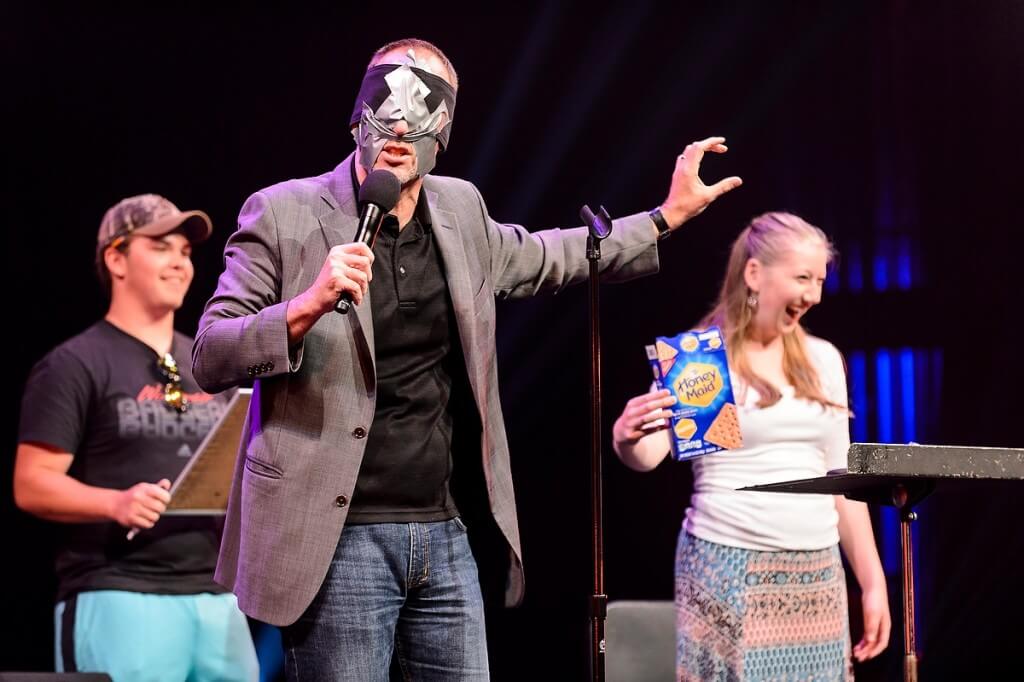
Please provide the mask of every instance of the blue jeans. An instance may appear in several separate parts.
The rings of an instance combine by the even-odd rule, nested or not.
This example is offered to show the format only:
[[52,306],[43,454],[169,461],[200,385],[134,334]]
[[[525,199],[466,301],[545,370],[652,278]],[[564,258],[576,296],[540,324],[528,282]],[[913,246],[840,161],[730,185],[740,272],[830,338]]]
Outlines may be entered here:
[[464,524],[457,518],[442,522],[351,525],[345,527],[323,585],[306,612],[296,623],[283,629],[287,677],[291,682],[336,681],[387,682],[392,656],[396,657],[404,680],[488,680],[488,666],[483,605],[476,567]]

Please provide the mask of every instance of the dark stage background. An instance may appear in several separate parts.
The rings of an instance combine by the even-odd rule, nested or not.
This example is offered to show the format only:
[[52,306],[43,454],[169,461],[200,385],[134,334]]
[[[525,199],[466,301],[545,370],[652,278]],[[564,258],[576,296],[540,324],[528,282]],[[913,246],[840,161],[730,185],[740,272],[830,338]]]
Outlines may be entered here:
[[[7,274],[5,463],[0,469],[4,577],[0,670],[51,667],[52,582],[45,525],[15,510],[9,494],[20,390],[31,366],[52,346],[89,325],[106,307],[91,270],[96,229],[103,210],[123,196],[152,191],[211,214],[216,234],[196,255],[196,281],[177,323],[191,334],[220,269],[220,251],[247,194],[285,178],[318,174],[335,166],[353,147],[345,125],[366,62],[376,46],[411,34],[436,42],[452,58],[462,81],[451,147],[436,171],[475,181],[495,218],[536,228],[574,224],[581,203],[604,204],[614,215],[649,209],[663,200],[676,154],[691,140],[718,133],[727,136],[731,151],[704,163],[705,180],[738,173],[746,182],[662,245],[660,275],[603,290],[605,439],[622,404],[650,382],[642,346],[658,334],[674,334],[699,319],[716,292],[728,244],[750,217],[765,210],[790,209],[832,234],[843,257],[822,306],[807,319],[810,330],[835,342],[850,361],[855,439],[1024,447],[1019,410],[1020,190],[1024,2],[655,3],[639,0],[620,6],[523,2],[448,11],[443,3],[315,8],[77,8],[3,6],[1,13]],[[500,681],[539,671],[546,680],[586,677],[589,539],[586,291],[580,288],[551,297],[499,306],[499,361],[529,581],[524,607],[488,613],[493,676]],[[1000,679],[1019,653],[1024,547],[1017,520],[1024,508],[1024,485],[978,485],[937,493],[922,509],[919,532],[919,636],[922,680]],[[607,448],[606,577],[610,599],[671,599],[673,543],[691,484],[688,466],[667,462],[648,475],[627,471]],[[890,575],[894,629],[889,653],[858,671],[863,679],[897,679],[900,647],[898,573]],[[881,514],[877,530],[888,568],[894,568],[892,517]]]

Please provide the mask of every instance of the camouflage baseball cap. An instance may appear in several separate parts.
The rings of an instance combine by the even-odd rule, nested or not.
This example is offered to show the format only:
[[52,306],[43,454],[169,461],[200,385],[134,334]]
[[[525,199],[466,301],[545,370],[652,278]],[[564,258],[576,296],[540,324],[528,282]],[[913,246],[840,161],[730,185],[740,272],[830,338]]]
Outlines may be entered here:
[[154,194],[144,194],[123,199],[105,213],[97,235],[97,254],[101,253],[108,247],[124,237],[135,234],[153,237],[158,237],[180,229],[192,244],[201,243],[209,237],[212,231],[212,224],[207,214],[197,210],[182,212],[172,203],[164,197]]

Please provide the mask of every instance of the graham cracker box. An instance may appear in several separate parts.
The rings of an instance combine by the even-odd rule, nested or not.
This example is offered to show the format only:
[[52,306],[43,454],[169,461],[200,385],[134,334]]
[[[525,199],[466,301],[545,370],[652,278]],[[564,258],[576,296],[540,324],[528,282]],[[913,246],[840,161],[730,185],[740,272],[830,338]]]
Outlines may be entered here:
[[669,389],[678,401],[672,409],[670,439],[674,460],[683,461],[713,453],[742,447],[742,439],[728,366],[727,355],[721,330],[717,326],[703,330],[691,330],[672,337],[657,337],[655,345],[645,347],[659,389]]

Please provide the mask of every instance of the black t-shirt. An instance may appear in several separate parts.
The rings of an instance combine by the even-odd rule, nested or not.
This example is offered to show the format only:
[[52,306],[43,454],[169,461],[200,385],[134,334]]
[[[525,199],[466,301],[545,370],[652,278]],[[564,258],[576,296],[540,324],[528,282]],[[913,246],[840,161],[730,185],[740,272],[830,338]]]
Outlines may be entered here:
[[[184,414],[163,403],[165,376],[159,371],[157,353],[141,341],[103,320],[48,353],[32,370],[23,397],[18,441],[46,444],[74,454],[68,474],[87,485],[124,490],[140,482],[173,481],[224,410],[230,394],[212,396],[201,391],[191,374],[191,338],[175,332],[172,349],[190,406]],[[222,524],[219,518],[164,515],[153,528],[140,532],[131,542],[126,539],[127,530],[115,522],[59,524],[56,563],[59,601],[81,591],[108,589],[167,594],[188,594],[226,591],[212,581]]]

